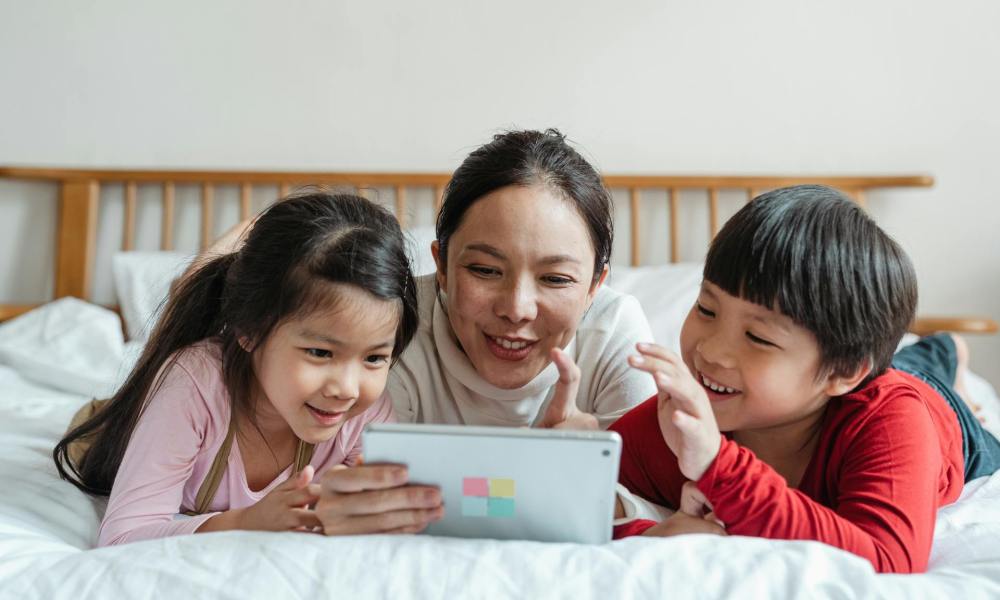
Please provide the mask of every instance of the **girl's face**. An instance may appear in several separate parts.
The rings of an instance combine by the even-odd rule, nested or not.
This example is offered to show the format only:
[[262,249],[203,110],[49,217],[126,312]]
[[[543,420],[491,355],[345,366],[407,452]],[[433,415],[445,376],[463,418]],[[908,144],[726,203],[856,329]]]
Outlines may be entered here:
[[447,295],[446,307],[451,327],[460,345],[479,374],[492,385],[506,389],[521,387],[537,376],[550,361],[549,354],[554,347],[563,348],[572,338],[606,273],[606,269],[597,283],[591,286],[595,253],[586,224],[574,205],[543,187],[508,186],[485,195],[470,207],[449,242],[446,267],[442,262],[437,242],[431,247],[438,266],[437,277],[440,287]]
[[820,348],[814,335],[782,313],[731,295],[712,283],[704,281],[698,299],[687,316],[681,332],[682,357],[695,378],[702,384],[711,402],[720,431],[745,431],[776,430],[818,417],[830,397],[848,392],[854,384],[835,376],[817,377],[820,365]]
[[399,316],[398,303],[380,299],[355,286],[336,284],[337,304],[332,310],[323,310],[282,323],[255,352],[253,358],[254,372],[266,402],[259,402],[257,406],[260,421],[282,419],[301,440],[315,444],[332,439],[346,420],[363,412],[378,399],[385,387]]

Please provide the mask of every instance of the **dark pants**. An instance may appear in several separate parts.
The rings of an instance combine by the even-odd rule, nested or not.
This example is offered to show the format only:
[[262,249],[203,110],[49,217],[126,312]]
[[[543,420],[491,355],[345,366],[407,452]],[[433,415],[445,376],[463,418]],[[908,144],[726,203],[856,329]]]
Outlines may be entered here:
[[969,481],[976,478],[993,474],[1000,468],[1000,441],[982,427],[979,421],[953,387],[957,366],[957,355],[954,341],[949,334],[939,334],[922,338],[918,342],[899,351],[893,358],[892,366],[915,376],[926,382],[946,400],[956,414],[962,432],[965,463],[965,480]]

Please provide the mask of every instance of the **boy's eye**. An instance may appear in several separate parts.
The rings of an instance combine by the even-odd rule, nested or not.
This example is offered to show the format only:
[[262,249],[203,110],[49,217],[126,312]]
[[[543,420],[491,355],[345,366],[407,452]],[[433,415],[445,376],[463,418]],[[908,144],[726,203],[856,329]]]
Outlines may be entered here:
[[390,359],[390,355],[383,355],[380,354],[376,355],[370,355],[366,357],[365,361],[370,364],[377,365],[387,364]]
[[768,346],[776,346],[774,343],[755,335],[748,330],[746,333],[747,338],[754,343],[761,345]]
[[696,303],[697,310],[702,315],[710,318],[715,316],[714,312],[709,310],[699,303]]
[[318,358],[322,359],[331,357],[332,353],[327,350],[316,348],[305,348],[304,350],[307,355],[314,358]]

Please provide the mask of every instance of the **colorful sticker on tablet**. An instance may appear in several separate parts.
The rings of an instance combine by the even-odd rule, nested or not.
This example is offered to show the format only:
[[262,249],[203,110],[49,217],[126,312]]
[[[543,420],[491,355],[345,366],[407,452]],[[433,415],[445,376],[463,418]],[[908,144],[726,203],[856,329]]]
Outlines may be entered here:
[[515,484],[513,479],[503,478],[463,477],[463,493],[461,509],[463,516],[476,517],[491,517],[506,518],[513,517],[515,513]]

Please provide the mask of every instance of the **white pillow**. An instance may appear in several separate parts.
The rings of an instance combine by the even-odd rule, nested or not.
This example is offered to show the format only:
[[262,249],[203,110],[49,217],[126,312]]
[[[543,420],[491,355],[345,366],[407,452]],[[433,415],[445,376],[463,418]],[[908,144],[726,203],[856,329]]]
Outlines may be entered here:
[[632,295],[638,300],[650,324],[654,339],[658,343],[679,353],[679,337],[684,320],[697,298],[702,278],[703,265],[699,263],[679,263],[666,265],[634,267],[615,266],[611,268],[606,284],[620,292]]
[[116,294],[129,339],[134,340],[146,340],[169,292],[171,283],[183,273],[193,258],[191,254],[176,252],[133,252],[116,252],[112,258],[112,270]]
[[125,352],[120,320],[114,312],[72,297],[67,297],[49,303],[0,325],[0,362],[14,368],[23,378],[63,391],[90,396],[103,396],[109,394],[118,382]]
[[[132,251],[115,253],[112,258],[112,269],[116,294],[129,340],[147,340],[170,290],[170,285],[190,264],[194,257],[189,253],[161,251]],[[408,229],[405,233],[407,249],[415,276],[434,272],[436,268],[430,249],[430,243],[436,239],[434,226],[424,226]]]
[[430,248],[432,242],[436,240],[435,228],[431,226],[421,226],[408,229],[405,234],[411,265],[414,275],[418,276],[435,272],[436,266]]

